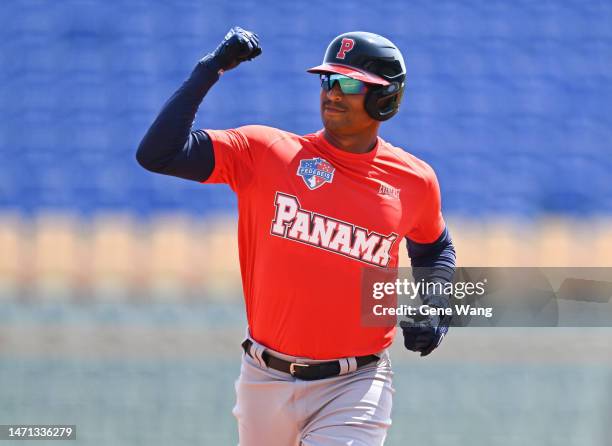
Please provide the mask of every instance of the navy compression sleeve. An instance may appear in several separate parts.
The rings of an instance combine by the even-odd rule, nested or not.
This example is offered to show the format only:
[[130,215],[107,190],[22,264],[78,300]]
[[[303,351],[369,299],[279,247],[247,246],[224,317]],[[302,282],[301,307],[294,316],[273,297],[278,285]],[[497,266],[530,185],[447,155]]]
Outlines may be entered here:
[[[456,259],[456,255],[453,242],[446,227],[443,232],[435,242],[427,244],[418,243],[406,238],[408,251],[413,269],[413,274],[415,281],[419,281],[448,283],[452,281],[455,270]],[[424,303],[436,306],[436,302],[433,300],[429,302],[424,299]],[[438,298],[428,297],[432,299]]]
[[153,172],[179,177],[200,182],[207,180],[214,168],[214,154],[211,140],[203,130],[191,131],[197,110],[207,92],[219,78],[217,62],[210,56],[206,56],[196,66],[190,76],[165,104],[143,138],[137,150],[136,159],[142,167]]

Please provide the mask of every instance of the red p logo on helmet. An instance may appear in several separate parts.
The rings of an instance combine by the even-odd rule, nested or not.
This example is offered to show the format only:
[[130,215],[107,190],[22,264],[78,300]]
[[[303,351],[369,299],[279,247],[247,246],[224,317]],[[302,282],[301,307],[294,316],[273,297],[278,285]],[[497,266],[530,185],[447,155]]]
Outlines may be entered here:
[[355,42],[353,39],[347,38],[343,38],[338,52],[336,55],[337,60],[338,59],[344,59],[347,52],[349,52],[354,48]]

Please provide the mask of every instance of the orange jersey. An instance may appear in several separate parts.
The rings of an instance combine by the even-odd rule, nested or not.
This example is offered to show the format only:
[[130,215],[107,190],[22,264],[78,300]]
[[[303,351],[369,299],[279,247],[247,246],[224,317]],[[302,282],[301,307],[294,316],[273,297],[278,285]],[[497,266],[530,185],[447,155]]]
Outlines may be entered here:
[[252,337],[262,344],[289,355],[321,359],[366,355],[381,351],[392,343],[395,327],[364,327],[361,322],[361,274],[364,267],[398,267],[398,247],[405,236],[418,243],[431,243],[440,236],[445,226],[441,213],[439,187],[433,170],[424,162],[379,138],[373,150],[364,154],[355,154],[335,148],[323,137],[323,131],[303,136],[264,126],[246,126],[226,131],[206,130],[214,146],[215,168],[206,183],[227,183],[237,195],[239,215],[238,232],[240,263],[248,323]]

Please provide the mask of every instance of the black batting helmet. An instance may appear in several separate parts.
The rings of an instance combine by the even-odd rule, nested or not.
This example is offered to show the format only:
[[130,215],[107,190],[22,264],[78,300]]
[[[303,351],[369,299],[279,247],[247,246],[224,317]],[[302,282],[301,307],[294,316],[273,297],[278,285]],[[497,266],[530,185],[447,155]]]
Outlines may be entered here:
[[381,121],[385,121],[397,113],[403,95],[406,72],[404,61],[401,52],[391,41],[379,35],[367,32],[350,32],[338,36],[332,40],[328,47],[322,64],[306,70],[311,73],[331,73],[342,74],[370,84],[365,100],[365,109],[372,118]]

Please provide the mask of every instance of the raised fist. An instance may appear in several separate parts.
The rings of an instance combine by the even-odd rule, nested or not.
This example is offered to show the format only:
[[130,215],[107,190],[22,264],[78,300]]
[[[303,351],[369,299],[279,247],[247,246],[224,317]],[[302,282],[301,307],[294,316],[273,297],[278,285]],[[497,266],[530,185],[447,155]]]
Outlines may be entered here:
[[212,54],[222,71],[227,71],[237,66],[242,62],[250,60],[260,55],[262,51],[259,45],[259,40],[257,34],[245,30],[237,26],[230,29],[220,44]]

